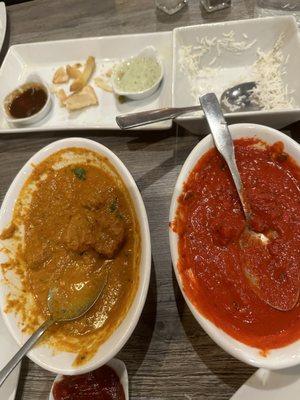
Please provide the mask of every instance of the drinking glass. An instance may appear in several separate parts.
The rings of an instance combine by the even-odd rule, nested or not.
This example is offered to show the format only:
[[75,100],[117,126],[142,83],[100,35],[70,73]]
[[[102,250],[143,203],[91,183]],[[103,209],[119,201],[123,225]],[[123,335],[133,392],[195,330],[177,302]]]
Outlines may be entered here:
[[231,0],[200,0],[201,5],[202,4],[206,11],[211,12],[223,9],[228,7],[231,6]]
[[157,7],[166,13],[170,15],[174,14],[187,4],[188,0],[156,0],[155,2]]
[[256,0],[255,14],[259,17],[273,16],[284,15],[292,15],[296,18],[299,28],[300,26],[300,0]]

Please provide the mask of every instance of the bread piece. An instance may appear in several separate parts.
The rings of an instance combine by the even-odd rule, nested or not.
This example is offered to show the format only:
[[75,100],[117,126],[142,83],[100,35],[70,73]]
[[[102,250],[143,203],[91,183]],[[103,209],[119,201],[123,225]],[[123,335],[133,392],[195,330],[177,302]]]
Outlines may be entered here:
[[65,67],[59,67],[55,72],[52,81],[55,84],[60,84],[65,83],[69,81],[69,76],[66,71]]
[[98,104],[98,100],[94,90],[91,86],[87,85],[81,91],[71,95],[64,101],[64,104],[69,111],[78,110],[92,105],[96,105]]

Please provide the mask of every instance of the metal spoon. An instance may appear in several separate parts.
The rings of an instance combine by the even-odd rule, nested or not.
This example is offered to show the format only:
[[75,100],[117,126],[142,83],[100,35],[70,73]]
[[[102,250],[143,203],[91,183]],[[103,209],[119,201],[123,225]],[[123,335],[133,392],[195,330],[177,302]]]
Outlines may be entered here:
[[257,111],[262,108],[251,99],[251,95],[256,86],[256,82],[246,82],[235,86],[229,89],[225,90],[221,96],[220,101],[222,108],[226,113],[246,111]]
[[[263,234],[252,231],[250,227],[251,214],[244,197],[243,190],[243,186],[236,162],[233,141],[216,95],[212,92],[200,97],[200,102],[210,128],[216,147],[225,160],[228,166],[240,200],[246,221],[246,228],[244,232],[259,244],[265,246],[270,240]],[[260,285],[258,277],[250,272],[248,268],[244,268],[245,275],[254,291],[260,299],[272,307],[281,311],[288,311],[294,308],[298,301],[299,297],[299,288],[288,287],[290,293],[283,293],[283,285],[276,286],[277,296],[272,294],[272,296],[265,292]],[[268,287],[273,287],[274,283],[271,276],[264,276],[265,279],[270,281],[273,285]],[[284,295],[289,296],[284,298]]]
[[245,217],[247,223],[250,224],[250,214],[243,193],[243,187],[239,172],[236,164],[233,141],[223,114],[221,108],[219,101],[214,93],[209,93],[200,97],[200,102],[212,134],[216,147],[225,160],[228,166],[234,182],[242,207]]
[[158,109],[146,111],[135,113],[131,113],[117,116],[116,121],[118,125],[121,129],[127,129],[141,126],[151,124],[157,122],[166,120],[173,119],[185,113],[193,112],[201,110],[201,106],[193,106],[189,107],[174,107]]
[[[193,106],[189,107],[165,108],[140,112],[121,115],[116,117],[116,122],[121,129],[127,129],[175,118],[183,114],[202,110],[201,106]],[[221,104],[225,112],[233,112],[229,105],[233,106],[235,108],[234,112],[245,111],[254,111],[260,109],[255,103],[251,102],[250,96],[253,89],[256,85],[255,82],[246,82],[226,90],[221,97]]]
[[74,306],[74,303],[69,304],[69,308],[67,310],[64,303],[62,300],[60,288],[56,286],[51,287],[48,292],[47,305],[51,316],[36,330],[20,349],[0,372],[0,387],[9,375],[21,360],[30,350],[34,345],[38,341],[48,328],[57,323],[72,321],[82,316],[92,308],[103,292],[108,280],[108,274],[109,270],[107,267],[103,274],[103,279],[99,279],[99,286],[97,286],[97,292],[87,301],[75,302],[76,306]]

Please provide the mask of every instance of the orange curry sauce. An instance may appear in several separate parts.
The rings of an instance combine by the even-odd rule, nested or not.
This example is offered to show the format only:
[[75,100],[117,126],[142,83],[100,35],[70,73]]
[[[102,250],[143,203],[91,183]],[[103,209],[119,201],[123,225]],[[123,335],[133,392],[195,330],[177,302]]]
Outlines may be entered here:
[[235,141],[237,162],[253,217],[252,229],[262,233],[275,232],[266,246],[251,247],[241,246],[240,238],[245,226],[244,217],[235,188],[228,169],[221,155],[214,149],[209,150],[198,162],[185,183],[183,192],[179,199],[176,218],[171,225],[179,237],[178,247],[179,253],[178,268],[182,279],[184,290],[189,299],[200,312],[217,326],[236,339],[251,346],[266,350],[286,345],[300,338],[300,302],[290,311],[278,311],[262,301],[251,287],[245,273],[245,265],[254,266],[257,271],[270,274],[269,287],[265,285],[264,289],[270,292],[281,284],[286,288],[290,285],[299,288],[300,240],[300,169],[292,159],[283,150],[283,145],[280,141],[269,147],[255,139],[241,139]]

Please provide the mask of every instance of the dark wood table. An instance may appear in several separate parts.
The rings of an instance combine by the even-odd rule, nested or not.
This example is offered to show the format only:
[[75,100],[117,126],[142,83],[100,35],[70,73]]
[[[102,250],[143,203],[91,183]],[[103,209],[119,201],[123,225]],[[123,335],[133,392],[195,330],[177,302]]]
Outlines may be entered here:
[[[173,188],[180,169],[185,159],[199,138],[175,127],[167,131],[123,133],[119,131],[76,132],[75,135],[88,137],[102,143],[114,151],[125,163],[133,175],[143,196],[149,218],[152,243],[152,271],[149,292],[144,310],[137,327],[130,339],[118,356],[127,364],[130,382],[130,399],[153,399],[228,399],[255,370],[234,359],[214,344],[197,323],[185,304],[173,274],[168,239],[168,214]],[[154,0],[36,0],[9,6],[7,39],[2,54],[2,58],[10,44],[105,35],[170,30],[178,26],[254,17],[254,0],[233,0],[231,9],[209,14],[200,9],[199,0],[189,0],[189,6],[173,16],[168,16],[155,9]],[[42,147],[55,140],[75,133],[55,132],[0,136],[0,196],[2,200],[12,180],[27,159]],[[28,359],[24,359],[16,399],[21,400],[47,400],[54,375],[40,368]],[[297,131],[297,124],[290,128],[292,133]]]

